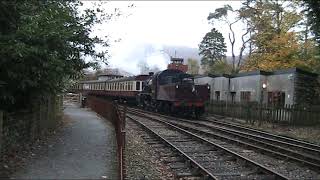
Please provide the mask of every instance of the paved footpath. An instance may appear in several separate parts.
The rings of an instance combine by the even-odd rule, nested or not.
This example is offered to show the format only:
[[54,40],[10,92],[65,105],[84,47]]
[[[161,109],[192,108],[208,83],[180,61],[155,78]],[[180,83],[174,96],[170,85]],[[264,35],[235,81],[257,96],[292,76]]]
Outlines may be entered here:
[[36,179],[99,179],[103,178],[112,179],[117,179],[116,148],[116,139],[114,130],[111,123],[99,117],[93,112],[87,109],[83,109],[69,105],[64,110],[65,115],[68,117],[69,121],[57,135],[57,137],[51,139],[52,142],[48,142],[47,147],[43,147],[42,150],[31,159],[26,167],[15,173],[11,178]]

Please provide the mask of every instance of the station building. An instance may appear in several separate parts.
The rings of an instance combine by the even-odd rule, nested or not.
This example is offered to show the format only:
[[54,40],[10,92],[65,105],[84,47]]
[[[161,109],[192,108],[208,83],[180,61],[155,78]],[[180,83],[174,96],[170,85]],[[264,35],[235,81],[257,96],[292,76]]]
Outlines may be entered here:
[[285,106],[283,105],[315,104],[319,102],[319,92],[320,86],[318,74],[313,73],[297,68],[292,68],[288,69],[278,70],[272,72],[264,71],[256,71],[240,73],[232,75],[224,74],[217,74],[201,75],[195,76],[195,84],[209,84],[211,88],[210,99],[216,101],[243,102],[258,102],[264,104]]

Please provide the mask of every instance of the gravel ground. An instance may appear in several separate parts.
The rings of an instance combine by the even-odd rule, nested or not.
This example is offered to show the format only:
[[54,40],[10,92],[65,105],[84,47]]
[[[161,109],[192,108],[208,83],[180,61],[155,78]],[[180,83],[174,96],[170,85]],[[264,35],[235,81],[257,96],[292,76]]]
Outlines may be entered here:
[[98,117],[95,113],[87,109],[81,109],[75,106],[68,105],[64,111],[69,120],[69,122],[52,138],[36,151],[32,153],[32,157],[27,158],[27,163],[25,167],[19,170],[11,176],[11,178],[44,179],[88,179],[92,178],[97,179],[106,178],[115,179],[117,178],[116,147],[115,134],[114,129],[111,123]]
[[[320,145],[320,125],[316,126],[308,126],[302,127],[296,126],[298,127],[291,126],[287,126],[275,124],[268,123],[266,122],[260,125],[259,127],[258,123],[253,124],[255,125],[248,124],[244,121],[246,120],[227,118],[222,118],[224,119],[219,118],[219,120],[223,121],[230,122],[246,126],[248,127],[266,131],[272,133],[279,135],[281,135],[298,139],[306,141]],[[216,116],[211,116],[214,117],[218,117]]]
[[139,131],[137,127],[129,120],[127,120],[126,129],[126,146],[125,157],[126,173],[127,179],[173,179],[173,175],[170,171],[167,166],[160,161],[158,156],[152,147],[147,144],[142,137],[143,132]]

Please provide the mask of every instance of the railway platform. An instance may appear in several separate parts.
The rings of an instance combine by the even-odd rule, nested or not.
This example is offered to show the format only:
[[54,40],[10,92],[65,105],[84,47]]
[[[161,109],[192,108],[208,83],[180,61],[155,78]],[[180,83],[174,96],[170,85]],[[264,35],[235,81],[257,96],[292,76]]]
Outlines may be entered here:
[[67,120],[66,125],[48,142],[46,146],[39,149],[32,158],[28,160],[28,164],[22,169],[16,172],[11,178],[16,179],[117,179],[117,158],[116,151],[117,149],[115,131],[113,126],[110,122],[100,118],[97,114],[90,110],[85,108],[80,108],[76,105],[71,104],[67,104],[64,110],[64,113]]

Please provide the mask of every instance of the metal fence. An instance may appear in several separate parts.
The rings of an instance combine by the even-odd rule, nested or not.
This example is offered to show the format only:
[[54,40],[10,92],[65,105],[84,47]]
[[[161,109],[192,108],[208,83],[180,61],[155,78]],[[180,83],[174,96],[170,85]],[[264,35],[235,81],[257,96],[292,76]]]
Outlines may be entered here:
[[294,125],[311,125],[320,124],[320,107],[318,106],[287,105],[281,106],[268,105],[264,104],[260,104],[256,102],[244,103],[233,103],[222,101],[211,101],[207,102],[206,109],[207,114],[214,114],[236,118],[243,119],[250,123],[261,122],[266,122],[287,124]]
[[116,103],[103,99],[92,96],[88,96],[87,99],[87,105],[94,111],[105,118],[106,119],[112,122],[115,127],[116,133],[117,145],[118,167],[118,172],[119,178],[117,179],[124,179],[125,175],[124,153],[125,147],[125,118],[126,108],[122,112],[121,114]]

